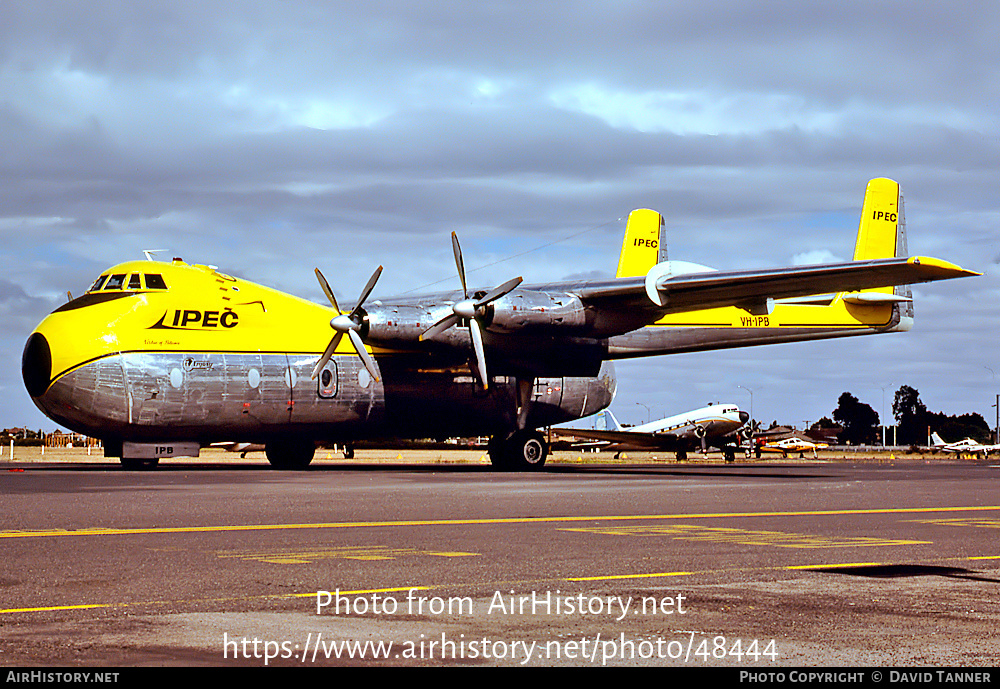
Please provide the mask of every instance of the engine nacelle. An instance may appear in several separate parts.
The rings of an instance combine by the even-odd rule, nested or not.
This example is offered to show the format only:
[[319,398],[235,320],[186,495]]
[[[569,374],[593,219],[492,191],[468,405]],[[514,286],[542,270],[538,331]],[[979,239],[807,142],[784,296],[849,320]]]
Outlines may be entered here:
[[558,329],[562,332],[574,329],[584,329],[587,325],[587,311],[579,298],[573,295],[564,293],[551,293],[522,290],[516,290],[491,305],[487,326],[489,330],[496,332],[510,332],[539,329]]

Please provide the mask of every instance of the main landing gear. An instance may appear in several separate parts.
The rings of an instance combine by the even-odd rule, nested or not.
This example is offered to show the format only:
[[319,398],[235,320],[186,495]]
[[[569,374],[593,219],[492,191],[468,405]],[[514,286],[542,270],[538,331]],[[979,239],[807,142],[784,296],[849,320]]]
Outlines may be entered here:
[[265,454],[270,464],[277,469],[305,469],[311,462],[315,453],[315,443],[311,440],[305,440],[290,438],[268,442],[265,446]]
[[520,471],[537,470],[543,467],[548,454],[548,446],[543,435],[538,430],[517,430],[505,435],[495,435],[490,438],[488,449],[492,465],[500,470]]

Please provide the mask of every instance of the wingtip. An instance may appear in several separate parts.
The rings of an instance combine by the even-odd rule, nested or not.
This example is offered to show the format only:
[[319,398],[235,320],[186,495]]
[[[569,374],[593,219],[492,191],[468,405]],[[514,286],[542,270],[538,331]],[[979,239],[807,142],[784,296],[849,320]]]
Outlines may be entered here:
[[908,262],[913,265],[920,266],[925,270],[939,274],[942,277],[952,278],[981,276],[982,273],[967,269],[950,262],[932,257],[918,256],[908,258]]

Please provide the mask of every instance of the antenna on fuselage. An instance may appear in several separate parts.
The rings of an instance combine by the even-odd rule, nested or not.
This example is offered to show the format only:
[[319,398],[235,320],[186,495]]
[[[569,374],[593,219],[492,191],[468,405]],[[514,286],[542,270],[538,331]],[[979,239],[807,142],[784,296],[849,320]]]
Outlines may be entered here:
[[145,255],[146,260],[152,261],[155,260],[151,254],[157,253],[161,253],[167,250],[159,249],[156,250],[143,250],[143,254]]

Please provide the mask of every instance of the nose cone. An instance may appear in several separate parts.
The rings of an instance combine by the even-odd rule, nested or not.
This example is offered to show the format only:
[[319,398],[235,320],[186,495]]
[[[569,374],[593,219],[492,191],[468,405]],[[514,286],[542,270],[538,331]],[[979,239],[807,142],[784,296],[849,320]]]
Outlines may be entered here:
[[35,332],[28,338],[22,357],[22,375],[27,390],[32,398],[42,397],[50,385],[52,372],[52,355],[48,340],[40,332]]
[[739,414],[739,418],[741,422],[741,423],[746,424],[749,419],[749,413],[744,411],[740,411]]

